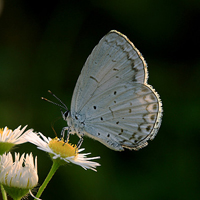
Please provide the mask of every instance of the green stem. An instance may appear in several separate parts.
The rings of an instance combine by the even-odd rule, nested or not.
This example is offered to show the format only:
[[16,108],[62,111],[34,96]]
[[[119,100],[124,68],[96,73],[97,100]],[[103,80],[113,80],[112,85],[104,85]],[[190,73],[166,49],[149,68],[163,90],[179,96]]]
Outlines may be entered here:
[[2,184],[1,185],[1,191],[3,199],[3,200],[7,200],[7,194]]
[[42,194],[47,185],[55,173],[58,168],[59,168],[60,164],[59,162],[53,161],[53,164],[51,168],[49,173],[43,183],[40,187],[37,193],[36,197],[39,198]]

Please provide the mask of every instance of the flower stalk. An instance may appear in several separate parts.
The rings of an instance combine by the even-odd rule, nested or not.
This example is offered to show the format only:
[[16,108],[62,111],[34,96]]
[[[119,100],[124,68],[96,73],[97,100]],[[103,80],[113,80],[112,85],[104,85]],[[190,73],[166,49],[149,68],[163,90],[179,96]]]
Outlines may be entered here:
[[60,165],[59,161],[58,163],[57,160],[53,160],[53,164],[46,178],[43,183],[40,187],[37,193],[36,197],[39,198],[42,194],[44,190],[47,186],[47,185],[52,178],[55,173],[59,167]]
[[1,191],[3,200],[7,200],[7,194],[2,184],[1,185]]

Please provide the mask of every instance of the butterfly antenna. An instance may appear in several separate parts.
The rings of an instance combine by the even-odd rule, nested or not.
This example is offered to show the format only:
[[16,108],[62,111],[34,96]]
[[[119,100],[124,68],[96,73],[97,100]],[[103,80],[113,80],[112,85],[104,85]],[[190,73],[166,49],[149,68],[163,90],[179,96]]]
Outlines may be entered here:
[[41,97],[41,99],[53,104],[58,106],[64,109],[66,109],[66,107],[64,107],[61,105],[54,102],[43,97]]
[[66,110],[68,110],[67,106],[54,94],[49,90],[47,91],[56,98],[62,105],[61,105],[50,100],[43,97],[41,97],[41,99],[53,104],[58,106]]
[[[59,106],[63,108],[66,110],[68,110],[67,106],[53,93],[49,90],[47,91],[56,98],[62,105]],[[57,105],[59,105],[58,103]]]

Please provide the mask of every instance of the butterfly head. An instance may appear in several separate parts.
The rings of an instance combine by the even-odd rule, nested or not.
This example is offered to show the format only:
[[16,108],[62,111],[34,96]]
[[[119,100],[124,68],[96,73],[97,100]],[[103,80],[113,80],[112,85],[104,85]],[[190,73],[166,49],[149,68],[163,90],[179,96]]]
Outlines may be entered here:
[[67,117],[68,118],[70,114],[69,110],[66,110],[64,113],[61,109],[61,114],[64,120],[67,121]]

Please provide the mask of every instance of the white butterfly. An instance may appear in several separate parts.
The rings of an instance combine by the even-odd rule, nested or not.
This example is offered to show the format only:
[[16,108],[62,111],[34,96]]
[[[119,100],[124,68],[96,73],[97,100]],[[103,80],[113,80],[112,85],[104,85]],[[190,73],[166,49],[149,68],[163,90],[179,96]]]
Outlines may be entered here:
[[76,134],[80,137],[79,146],[81,145],[83,136],[85,135],[97,140],[113,150],[121,151],[125,148],[137,150],[147,145],[147,141],[154,138],[161,124],[162,110],[162,104],[158,94],[147,82],[148,76],[147,65],[141,54],[127,37],[119,32],[112,30],[100,40],[99,44],[94,49],[86,61],[76,84],[73,94],[70,112],[65,105],[66,112],[62,113],[63,118],[67,121],[68,127],[64,127],[61,135],[64,136],[64,133],[67,129],[67,141],[69,138],[69,134]]

